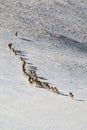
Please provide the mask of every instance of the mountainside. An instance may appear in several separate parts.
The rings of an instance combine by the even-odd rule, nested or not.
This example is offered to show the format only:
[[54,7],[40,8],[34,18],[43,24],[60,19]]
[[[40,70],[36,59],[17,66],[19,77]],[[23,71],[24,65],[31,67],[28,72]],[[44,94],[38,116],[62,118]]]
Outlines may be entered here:
[[[81,0],[77,1],[73,0],[20,0],[22,1],[14,0],[0,0],[0,107],[0,130],[48,130],[48,129],[53,130],[85,130],[87,126],[87,70],[87,8],[87,0]],[[23,72],[23,65],[20,58],[21,56],[24,60],[26,64],[25,70],[29,75],[31,71],[36,73],[38,80],[42,83],[39,88],[29,82],[29,77],[26,77]],[[46,83],[48,83],[50,87],[55,87],[58,89],[58,93],[54,93],[51,89],[46,89],[42,86]],[[12,43],[12,47],[15,51],[9,49],[9,44]],[[74,97],[70,97],[70,91]]]

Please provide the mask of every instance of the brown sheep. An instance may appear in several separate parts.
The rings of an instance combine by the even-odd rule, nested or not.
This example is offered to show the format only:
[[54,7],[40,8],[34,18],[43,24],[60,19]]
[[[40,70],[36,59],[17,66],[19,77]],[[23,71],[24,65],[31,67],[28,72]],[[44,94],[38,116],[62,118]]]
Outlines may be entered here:
[[8,44],[8,46],[11,51],[12,45],[12,43]]
[[54,91],[55,93],[59,93],[58,89],[55,87],[54,86]]
[[16,49],[12,48],[13,53],[16,55],[17,55],[15,50]]
[[54,88],[52,87],[50,87],[50,91],[54,92]]
[[50,87],[48,83],[44,83],[46,84],[43,84],[44,88],[50,90]]
[[69,96],[72,98],[74,98],[74,94],[71,92],[69,92]]

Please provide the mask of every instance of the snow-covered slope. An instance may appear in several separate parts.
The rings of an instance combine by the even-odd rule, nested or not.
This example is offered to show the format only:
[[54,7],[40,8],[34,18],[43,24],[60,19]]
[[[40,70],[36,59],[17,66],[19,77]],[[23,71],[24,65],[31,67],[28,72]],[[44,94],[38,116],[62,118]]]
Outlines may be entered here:
[[[85,130],[87,126],[87,63],[87,40],[86,33],[87,29],[86,22],[86,11],[87,4],[85,0],[83,1],[75,2],[74,0],[70,1],[66,0],[52,0],[48,1],[44,0],[39,1],[31,0],[26,0],[26,2],[23,0],[19,1],[15,0],[0,0],[0,9],[1,13],[0,20],[0,130],[49,130]],[[23,57],[27,64],[26,68],[28,73],[30,69],[31,70],[35,70],[37,74],[40,81],[49,83],[50,86],[58,87],[60,94],[56,94],[46,90],[42,88],[37,88],[30,84],[27,79],[23,74],[22,69],[22,64],[20,60],[19,56]],[[12,43],[12,47],[16,50],[18,56],[15,56],[9,49],[7,44]],[[72,92],[74,95],[74,99],[69,97],[69,92]],[[18,35],[16,38],[15,33],[18,30]]]

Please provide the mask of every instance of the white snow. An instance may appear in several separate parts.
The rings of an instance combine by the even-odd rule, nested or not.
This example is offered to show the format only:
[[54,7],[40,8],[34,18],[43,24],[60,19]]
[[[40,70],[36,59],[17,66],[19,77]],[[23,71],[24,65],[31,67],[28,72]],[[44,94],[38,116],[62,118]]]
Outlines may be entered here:
[[[81,0],[75,5],[75,0],[71,0],[71,5],[68,0],[55,0],[47,1],[47,6],[45,9],[46,0],[37,1],[33,0],[32,1],[26,0],[19,1],[15,0],[6,0],[6,4],[4,1],[0,0],[0,9],[5,11],[0,17],[0,79],[0,130],[87,130],[87,43],[85,35],[86,29],[87,29],[85,21],[86,18],[80,19],[84,15],[80,15],[73,14],[77,11],[76,7],[82,8],[83,12],[85,12],[85,8],[82,7],[87,7],[86,0],[82,4]],[[59,95],[42,88],[37,88],[31,85],[23,74],[22,71],[22,64],[19,58],[20,56],[24,58],[27,64],[26,68],[28,73],[29,70],[35,70],[38,76],[40,81],[44,82],[48,82],[52,86],[57,87],[61,94]],[[64,15],[62,9],[62,14],[56,11],[56,4],[62,5],[64,5],[64,10],[69,6],[75,8],[75,10],[72,9]],[[59,28],[60,29],[56,30],[55,23],[49,20],[53,20],[57,23],[56,19],[57,19],[56,15],[59,15],[58,20],[64,17],[65,21],[60,24],[65,27],[61,27],[59,22]],[[12,43],[13,48],[18,52],[16,57],[9,49],[7,44]],[[74,99],[68,96],[71,91],[74,95]],[[18,16],[22,16],[22,12],[23,16],[26,20],[25,22],[21,21],[24,19]],[[70,15],[74,17],[74,19],[67,19]],[[15,35],[16,29],[18,32],[18,39]],[[30,17],[31,21],[27,24],[27,19]],[[72,33],[72,28],[76,31],[74,35]],[[72,25],[71,29],[70,26],[70,22],[73,21]],[[70,28],[70,30],[65,33],[65,29],[66,30]],[[80,23],[79,32],[77,29]],[[34,11],[38,11],[35,16]],[[77,20],[78,24],[74,25],[74,24]],[[31,6],[30,11],[28,6]],[[28,10],[30,15],[27,14]],[[52,14],[49,13],[53,10]],[[47,24],[46,21],[46,15],[47,17]],[[41,7],[38,9],[38,5]],[[52,16],[55,19],[51,19]],[[55,31],[51,30],[55,28]],[[28,26],[31,27],[29,30]],[[42,26],[44,28],[41,30]],[[77,10],[80,11],[80,9]],[[45,11],[48,10],[48,12]],[[24,14],[25,10],[25,16]],[[81,24],[84,23],[84,25]]]

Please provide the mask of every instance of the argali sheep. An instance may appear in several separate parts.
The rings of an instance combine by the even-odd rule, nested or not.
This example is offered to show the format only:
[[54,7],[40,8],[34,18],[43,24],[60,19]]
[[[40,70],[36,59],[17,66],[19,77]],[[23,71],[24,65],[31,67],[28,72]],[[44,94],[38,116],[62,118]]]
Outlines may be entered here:
[[22,70],[24,74],[26,71],[24,65],[22,65]]
[[20,57],[20,60],[23,62],[24,61],[22,57]]
[[33,71],[33,76],[37,76],[36,71]]
[[31,69],[30,72],[29,72],[31,76],[33,75],[33,71]]
[[9,43],[8,46],[11,51],[12,45],[12,43]]
[[13,47],[12,49],[13,53],[16,55],[17,55],[16,51]]
[[24,74],[26,77],[30,77],[30,75],[25,71],[24,70]]
[[22,68],[23,73],[25,76],[25,68]]
[[32,83],[33,79],[33,78],[30,76],[28,80],[32,85],[33,81]]
[[50,87],[50,91],[54,92],[54,88],[52,87]]
[[69,92],[69,96],[72,98],[74,98],[74,94],[71,92]]
[[16,30],[15,36],[18,36],[18,32]]
[[34,79],[38,80],[38,79],[37,75],[35,71],[30,70],[30,73],[29,73]]
[[23,60],[22,68],[26,69],[25,68],[26,62],[24,61]]
[[43,83],[43,87],[46,89],[50,90],[50,87],[48,83]]
[[26,63],[23,59],[23,61],[24,67]]
[[37,80],[35,80],[36,84],[36,87],[38,87],[42,88],[43,86],[41,81]]
[[35,71],[33,71],[33,76],[37,81],[37,75]]
[[59,93],[58,89],[55,87],[54,86],[54,91],[55,93]]

